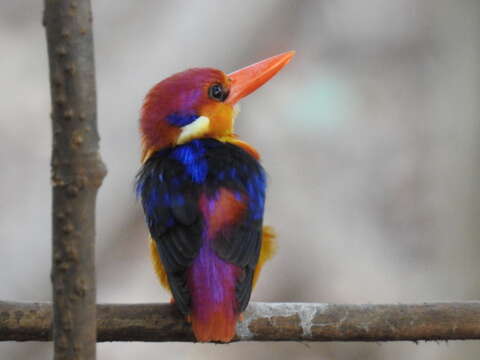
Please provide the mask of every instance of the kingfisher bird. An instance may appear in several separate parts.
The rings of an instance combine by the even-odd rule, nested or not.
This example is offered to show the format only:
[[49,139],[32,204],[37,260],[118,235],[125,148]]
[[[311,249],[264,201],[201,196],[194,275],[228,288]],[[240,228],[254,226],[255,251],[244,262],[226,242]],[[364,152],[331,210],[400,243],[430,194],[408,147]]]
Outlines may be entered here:
[[229,342],[234,338],[236,325],[248,304],[254,286],[264,263],[273,256],[276,246],[273,229],[263,225],[266,179],[265,172],[259,161],[259,154],[252,146],[238,138],[234,131],[234,123],[238,110],[237,103],[269,80],[290,61],[295,52],[291,51],[274,56],[229,74],[213,68],[194,68],[173,75],[156,84],[147,94],[141,112],[140,127],[143,149],[142,166],[137,176],[136,191],[141,201],[150,235],[150,250],[152,262],[161,284],[172,293],[172,301],[191,324],[196,339],[200,342]]

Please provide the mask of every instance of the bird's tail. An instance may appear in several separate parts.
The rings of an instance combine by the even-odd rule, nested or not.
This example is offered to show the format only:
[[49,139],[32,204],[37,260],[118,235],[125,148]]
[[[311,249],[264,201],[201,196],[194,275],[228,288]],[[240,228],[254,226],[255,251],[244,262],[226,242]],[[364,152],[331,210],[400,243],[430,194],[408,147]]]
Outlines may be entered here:
[[204,313],[194,310],[191,315],[192,328],[197,341],[204,342],[230,342],[236,334],[236,325],[239,315],[235,313],[231,306],[226,304],[222,304],[208,313]]
[[235,335],[236,324],[239,318],[235,287],[239,270],[235,265],[227,263],[216,256],[212,249],[208,245],[201,248],[200,252],[189,270],[188,285],[191,295],[191,312],[190,317],[194,333],[197,340],[201,342],[207,342],[211,341],[222,342],[230,342]]

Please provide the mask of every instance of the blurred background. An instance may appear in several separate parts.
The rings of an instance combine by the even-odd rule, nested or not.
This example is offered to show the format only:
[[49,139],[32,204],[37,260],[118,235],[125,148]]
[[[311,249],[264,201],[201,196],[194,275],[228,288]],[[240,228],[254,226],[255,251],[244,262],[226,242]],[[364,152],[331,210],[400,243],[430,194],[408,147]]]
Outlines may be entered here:
[[[354,303],[382,303],[469,300],[480,298],[480,217],[480,41],[480,2],[476,0],[380,0],[292,1],[288,0],[196,1],[94,0],[94,17],[101,152],[109,171],[98,197],[97,285],[99,302],[152,302],[169,300],[150,268],[143,215],[133,193],[134,178],[139,166],[138,116],[143,97],[149,88],[167,75],[195,66],[213,66],[228,72],[283,51],[295,49],[297,56],[274,80],[243,102],[236,131],[259,150],[270,178],[265,222],[276,227],[281,245],[277,257],[266,267],[252,300]],[[0,299],[45,301],[51,299],[49,274],[51,244],[49,163],[51,139],[49,83],[45,36],[41,22],[43,1],[1,1],[0,10],[1,65],[0,176]],[[453,359],[478,359],[480,342],[414,343],[238,343],[227,346],[174,343],[107,343],[98,345],[98,359],[166,358],[181,359]],[[0,343],[1,359],[51,359],[51,343]]]

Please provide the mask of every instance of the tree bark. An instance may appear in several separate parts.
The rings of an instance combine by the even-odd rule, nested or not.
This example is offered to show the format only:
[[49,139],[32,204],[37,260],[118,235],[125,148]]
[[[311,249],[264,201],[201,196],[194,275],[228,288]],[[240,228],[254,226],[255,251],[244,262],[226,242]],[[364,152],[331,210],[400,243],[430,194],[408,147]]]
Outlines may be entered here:
[[[480,302],[465,302],[461,303],[386,304],[350,305],[303,303],[251,303],[244,314],[244,320],[238,324],[235,341],[408,341],[435,340],[457,340],[480,339]],[[104,304],[98,305],[97,312],[98,341],[138,341],[161,342],[174,341],[195,342],[191,328],[174,306],[169,304]],[[0,341],[51,341],[51,329],[52,318],[51,303],[18,303],[0,302]]]
[[90,0],[45,0],[44,24],[46,28],[49,60],[52,107],[52,119],[53,141],[51,164],[53,195],[52,227],[53,231],[52,267],[54,327],[53,332],[55,359],[60,360],[68,359],[89,360],[95,359],[96,320],[96,303],[94,257],[95,223],[95,205],[97,189],[101,184],[106,172],[98,152],[98,143],[99,139],[96,122],[96,97],[91,8]]

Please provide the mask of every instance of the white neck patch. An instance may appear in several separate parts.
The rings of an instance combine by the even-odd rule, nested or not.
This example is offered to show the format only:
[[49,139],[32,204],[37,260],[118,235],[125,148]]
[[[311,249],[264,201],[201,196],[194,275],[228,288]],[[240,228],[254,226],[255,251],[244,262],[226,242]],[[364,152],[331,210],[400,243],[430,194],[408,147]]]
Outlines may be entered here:
[[199,116],[196,120],[189,124],[183,127],[179,136],[177,140],[177,145],[183,144],[191,140],[191,139],[200,137],[204,135],[209,131],[210,125],[210,119],[205,116]]
[[235,121],[237,117],[240,112],[240,110],[241,108],[239,103],[236,103],[233,108],[233,112],[232,127],[235,125]]

